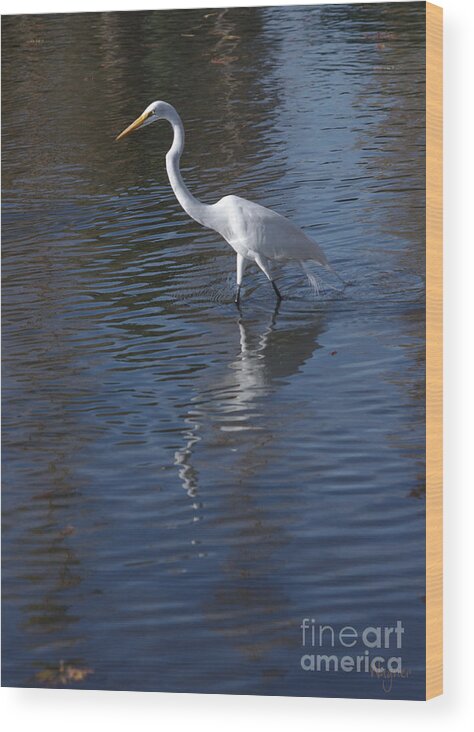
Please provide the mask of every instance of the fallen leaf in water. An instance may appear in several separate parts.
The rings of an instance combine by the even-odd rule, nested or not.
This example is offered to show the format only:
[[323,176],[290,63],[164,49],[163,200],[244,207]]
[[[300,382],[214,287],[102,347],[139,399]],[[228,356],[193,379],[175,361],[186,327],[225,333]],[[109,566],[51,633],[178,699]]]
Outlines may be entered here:
[[35,679],[41,684],[54,685],[57,678],[57,670],[46,669],[39,672],[35,675]]
[[83,680],[92,673],[92,670],[84,668],[83,669],[70,666],[65,668],[65,676],[66,682],[72,681],[79,682]]
[[236,35],[232,35],[228,34],[230,35],[225,35],[222,40],[227,41],[236,41],[240,40],[240,36]]
[[337,351],[335,350],[331,352],[330,355],[333,356],[337,354]]
[[66,685],[83,681],[87,676],[93,673],[93,669],[76,667],[71,664],[66,664],[62,661],[60,661],[59,667],[55,668],[45,669],[39,672],[35,676],[36,680],[42,684],[51,686]]

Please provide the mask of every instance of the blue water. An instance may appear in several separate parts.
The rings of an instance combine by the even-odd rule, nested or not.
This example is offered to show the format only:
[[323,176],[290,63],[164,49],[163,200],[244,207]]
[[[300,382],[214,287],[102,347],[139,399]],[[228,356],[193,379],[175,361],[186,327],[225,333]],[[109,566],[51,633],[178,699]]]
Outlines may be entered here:
[[[425,214],[424,3],[6,17],[3,21],[3,196],[4,420],[3,453],[3,685],[230,693],[410,698],[424,697],[424,534]],[[163,167],[172,132],[163,122],[116,144],[113,137],[159,97],[177,106],[187,133],[182,172],[192,192],[209,203],[233,192],[274,208],[316,238],[348,286],[323,273],[319,296],[297,270],[286,269],[277,281],[285,299],[277,309],[272,289],[259,271],[247,272],[240,314],[233,303],[236,258],[226,243],[188,218],[174,199]],[[336,628],[403,625],[403,676],[394,678],[389,692],[371,673],[302,671],[302,618]],[[82,672],[74,680],[57,671],[66,667]]]

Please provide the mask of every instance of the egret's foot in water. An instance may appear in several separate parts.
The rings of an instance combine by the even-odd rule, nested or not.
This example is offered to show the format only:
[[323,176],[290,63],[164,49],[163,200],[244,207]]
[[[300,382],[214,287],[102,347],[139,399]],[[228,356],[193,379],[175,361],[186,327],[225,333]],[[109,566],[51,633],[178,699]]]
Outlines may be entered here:
[[237,291],[236,295],[234,299],[235,304],[238,306],[240,305],[240,301],[241,285],[239,285]]
[[271,280],[271,283],[278,299],[279,301],[283,300],[283,297],[280,292],[277,286],[273,280]]

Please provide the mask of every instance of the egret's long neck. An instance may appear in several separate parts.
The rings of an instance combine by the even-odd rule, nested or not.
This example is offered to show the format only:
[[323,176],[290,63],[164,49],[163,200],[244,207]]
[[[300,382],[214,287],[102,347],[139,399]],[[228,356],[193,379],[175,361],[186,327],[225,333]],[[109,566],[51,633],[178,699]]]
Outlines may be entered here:
[[184,147],[184,129],[183,124],[179,115],[174,108],[170,107],[170,112],[167,118],[172,126],[174,134],[173,144],[166,156],[166,167],[168,176],[173,190],[179,203],[189,216],[203,225],[206,226],[207,213],[209,206],[201,202],[192,195],[186,186],[182,178],[180,170],[180,160]]

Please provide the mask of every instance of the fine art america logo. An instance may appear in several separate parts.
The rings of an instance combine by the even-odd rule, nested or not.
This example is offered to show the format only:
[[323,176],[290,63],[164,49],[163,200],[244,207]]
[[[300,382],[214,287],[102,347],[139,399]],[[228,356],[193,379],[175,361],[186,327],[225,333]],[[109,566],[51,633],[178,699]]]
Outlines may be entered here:
[[301,625],[301,643],[306,652],[301,657],[301,668],[305,671],[325,672],[366,673],[383,680],[384,690],[388,693],[391,689],[394,676],[406,678],[409,674],[408,670],[403,668],[402,659],[403,636],[405,631],[402,621],[398,620],[394,626],[368,626],[359,630],[349,625],[337,629],[331,625],[317,625],[314,618],[303,618]]

